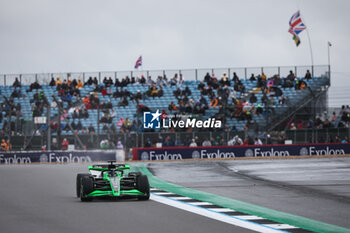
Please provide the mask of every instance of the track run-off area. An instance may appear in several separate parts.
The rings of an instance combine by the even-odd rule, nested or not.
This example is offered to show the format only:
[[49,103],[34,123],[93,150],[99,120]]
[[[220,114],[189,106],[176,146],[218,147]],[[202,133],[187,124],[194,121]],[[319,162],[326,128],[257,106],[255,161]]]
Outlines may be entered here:
[[85,204],[75,197],[75,178],[77,173],[86,172],[89,164],[47,164],[25,165],[0,165],[0,220],[1,232],[156,232],[307,232],[350,232],[350,156],[331,158],[320,157],[307,159],[267,159],[194,161],[129,163],[134,171],[141,171],[148,176],[152,188],[151,201],[137,201],[132,199],[114,200],[96,200]]

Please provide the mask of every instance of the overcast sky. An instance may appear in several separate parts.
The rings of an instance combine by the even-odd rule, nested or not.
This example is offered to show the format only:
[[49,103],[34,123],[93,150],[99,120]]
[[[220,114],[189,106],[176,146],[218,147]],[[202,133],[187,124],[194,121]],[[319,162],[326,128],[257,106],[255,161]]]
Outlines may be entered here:
[[303,20],[309,30],[311,39],[315,65],[327,64],[327,41],[332,42],[331,55],[331,62],[334,79],[332,83],[334,87],[346,85],[346,91],[350,86],[350,69],[349,54],[350,22],[349,18],[350,0],[308,0],[304,1],[260,0],[185,0],[168,1],[152,0],[143,1],[95,0],[0,0],[0,73],[62,72],[89,71],[107,71],[132,70],[138,56],[143,55],[143,69],[163,69],[262,66],[295,65],[311,65],[307,32],[300,33],[301,45],[296,47],[288,30],[290,17],[300,7]]

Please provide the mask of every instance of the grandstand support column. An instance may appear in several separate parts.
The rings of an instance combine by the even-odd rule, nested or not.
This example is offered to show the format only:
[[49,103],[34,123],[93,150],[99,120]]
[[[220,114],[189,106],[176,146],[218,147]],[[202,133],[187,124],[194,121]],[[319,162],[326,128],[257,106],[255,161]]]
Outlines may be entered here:
[[6,86],[6,75],[4,75],[4,86]]
[[280,67],[278,67],[278,74],[280,77]]
[[139,135],[137,130],[136,133],[136,138],[135,143],[136,141],[136,147],[140,147],[139,144]]
[[47,108],[47,150],[51,151],[51,128],[50,124],[51,120],[51,108],[50,103],[48,103]]
[[15,132],[18,132],[19,130],[19,125],[18,127],[19,123],[19,115],[16,115],[15,129]]
[[[8,121],[7,125],[7,129],[6,129],[8,133],[8,136],[9,146],[11,142],[11,109],[8,113],[7,120]],[[6,96],[3,96],[3,98],[4,98],[7,105],[11,106]],[[6,84],[6,78],[5,80],[5,86]],[[5,75],[4,76],[5,78]]]
[[[317,108],[317,102],[315,97],[313,96],[315,99],[313,103],[311,103],[312,108],[313,108],[312,112],[313,118],[313,122],[316,122],[316,117],[317,111],[316,106]],[[311,89],[310,87],[309,89],[312,93],[313,94],[312,90]]]
[[337,135],[339,135],[339,127],[337,127]]
[[22,82],[22,74],[19,75],[20,81],[21,84]]
[[97,110],[97,142],[99,142],[100,128],[100,109],[98,105]]
[[331,72],[331,68],[330,61],[331,63],[330,58],[330,47],[333,45],[328,41],[327,45],[328,49],[328,74],[329,84],[330,84]]
[[[10,146],[11,142],[11,111],[9,111],[8,118],[8,123],[7,127],[8,131],[8,139],[9,143],[8,143]],[[8,101],[7,98],[6,101]]]
[[231,79],[230,72],[231,74],[231,69],[229,67],[228,70],[228,78]]
[[294,71],[296,78],[297,76],[297,66],[295,66],[294,69],[296,71]]
[[[136,114],[137,119],[136,124],[137,124],[136,139],[136,147],[140,147],[139,144],[139,134],[138,134],[140,127],[141,127],[139,123],[140,115],[140,110],[139,112],[138,107],[135,108],[137,108],[136,112],[137,116]],[[142,145],[143,148],[143,140],[141,139]],[[141,134],[141,138],[142,137],[143,134],[141,132],[140,136]],[[163,78],[165,74],[166,73],[163,73]]]
[[127,138],[127,137],[126,133],[123,133],[123,140],[124,138],[123,143],[123,148],[125,152],[125,157],[129,156],[128,155],[128,152],[130,151],[126,151],[126,147],[127,143],[126,144]]
[[[58,111],[58,122],[57,137],[57,149],[61,149],[61,143],[59,143],[61,139],[61,129],[62,131],[61,126],[61,113],[62,112]],[[59,104],[60,103],[56,102],[58,108],[60,108]]]
[[267,144],[267,136],[269,131],[268,124],[268,110],[266,104],[265,105],[265,115],[266,113],[265,118],[266,129],[265,132],[266,130],[265,135],[265,144]]
[[85,83],[85,72],[83,72],[83,83]]
[[244,68],[245,76],[245,81],[247,78],[247,68]]
[[198,71],[199,70],[195,69],[195,80],[198,81]]
[[101,72],[99,72],[98,75],[99,79],[99,83],[101,83]]

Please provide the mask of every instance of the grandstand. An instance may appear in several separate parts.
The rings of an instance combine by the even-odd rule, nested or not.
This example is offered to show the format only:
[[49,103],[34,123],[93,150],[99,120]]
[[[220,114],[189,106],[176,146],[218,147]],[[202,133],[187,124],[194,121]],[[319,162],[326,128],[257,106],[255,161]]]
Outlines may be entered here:
[[[202,140],[219,136],[223,140],[222,144],[226,144],[232,136],[238,134],[242,137],[264,137],[292,116],[311,106],[328,106],[325,99],[330,82],[327,65],[319,67],[282,67],[251,69],[256,71],[254,80],[247,76],[252,72],[250,68],[236,69],[218,69],[183,71],[179,70],[178,74],[189,74],[181,85],[177,79],[174,85],[170,83],[178,75],[173,71],[166,71],[158,72],[158,77],[169,79],[162,84],[162,96],[152,96],[149,92],[152,85],[159,91],[160,87],[157,83],[157,77],[153,77],[154,85],[141,84],[137,80],[143,76],[150,77],[153,71],[146,71],[138,74],[129,72],[123,77],[117,72],[111,72],[106,75],[99,73],[95,76],[98,85],[90,85],[86,82],[88,77],[94,77],[87,73],[74,74],[18,75],[3,75],[4,81],[0,88],[3,116],[0,123],[2,138],[11,139],[12,149],[40,149],[42,145],[48,145],[48,149],[52,148],[59,149],[61,140],[65,137],[78,148],[91,144],[87,148],[98,148],[102,139],[108,139],[116,144],[119,137],[125,146],[131,133],[133,139],[130,147],[146,145],[148,140],[156,142],[161,135],[163,140],[170,135],[174,145],[185,145],[184,137],[178,135],[182,133],[188,137],[193,138],[197,136]],[[152,111],[158,110],[170,113],[182,112],[196,118],[206,119],[211,117],[220,118],[224,122],[223,130],[211,130],[207,132],[193,130],[181,132],[174,130],[167,132],[160,130],[150,133],[144,132],[142,125],[142,112],[140,106],[148,108]],[[179,88],[182,92],[187,86],[191,94],[186,97],[196,103],[203,97],[207,103],[204,112],[195,112],[193,105],[190,111],[186,108],[179,108],[184,98],[175,96],[174,92]],[[124,78],[128,76],[136,81],[122,88],[130,93],[126,98],[128,103],[126,107],[120,105],[122,98],[115,98],[114,93],[121,88],[115,86],[115,78]],[[76,92],[72,91],[69,86],[62,96],[56,84],[50,83],[50,79],[56,81],[58,77],[62,80],[76,80],[80,79],[86,84]],[[203,92],[199,87],[204,78],[206,73],[210,73],[211,79],[216,79],[218,87],[214,87],[211,95]],[[110,110],[99,107],[102,102],[111,103],[116,115],[104,124],[101,120],[103,114],[110,115]],[[91,99],[91,95],[99,99],[96,107],[88,107],[84,102],[84,97]],[[88,117],[73,117],[74,112],[83,112],[87,107]],[[110,78],[112,73],[113,82],[110,86],[102,81],[102,77]],[[169,112],[169,105],[172,102],[179,107],[178,111]],[[234,72],[238,78],[238,83],[245,88],[241,89],[235,87],[237,80],[232,76]],[[21,87],[13,85],[14,77],[18,78]],[[313,74],[305,80],[305,74],[309,68]],[[121,118],[130,120],[131,125],[125,126]],[[295,76],[287,86],[290,71]],[[136,101],[134,97],[139,92],[143,93],[142,97]],[[204,90],[212,85],[207,80],[204,84]],[[216,97],[220,103],[216,106],[211,103]],[[73,93],[67,101],[66,97],[67,90]],[[252,95],[256,96],[256,101],[250,102]],[[13,98],[14,90],[21,93]],[[261,107],[261,114],[257,113],[257,107]],[[33,89],[33,82],[40,85]],[[223,97],[225,90],[229,96]],[[35,100],[35,93],[40,96]],[[53,126],[61,123],[61,127]],[[268,77],[263,77],[264,71]],[[223,85],[223,79],[228,81]],[[77,129],[78,121],[81,127]],[[277,95],[274,90],[281,92]],[[19,104],[21,111],[16,108]],[[285,98],[281,102],[281,95]],[[303,86],[298,85],[303,81]],[[46,98],[41,96],[42,92]],[[35,119],[34,117],[45,117]]]

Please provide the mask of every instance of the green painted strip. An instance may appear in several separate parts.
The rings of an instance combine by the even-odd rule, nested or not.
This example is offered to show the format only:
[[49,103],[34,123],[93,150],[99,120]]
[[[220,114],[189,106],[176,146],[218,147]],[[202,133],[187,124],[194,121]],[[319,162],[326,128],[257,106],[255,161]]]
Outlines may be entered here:
[[292,225],[297,227],[315,232],[324,233],[350,233],[350,229],[345,228],[321,222],[303,217],[290,214],[270,209],[252,204],[205,192],[184,187],[166,182],[156,177],[146,168],[145,164],[135,164],[134,169],[142,172],[147,175],[151,186],[158,189],[199,200],[215,204],[226,208],[230,208],[243,213],[254,215],[281,223]]

